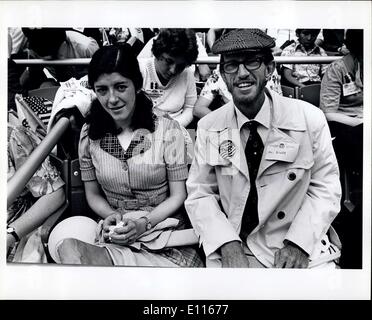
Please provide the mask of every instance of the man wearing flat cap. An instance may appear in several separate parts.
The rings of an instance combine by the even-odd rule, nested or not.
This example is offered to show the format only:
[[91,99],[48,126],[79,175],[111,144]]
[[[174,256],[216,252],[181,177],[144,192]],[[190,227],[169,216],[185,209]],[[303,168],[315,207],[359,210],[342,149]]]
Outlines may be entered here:
[[234,100],[199,120],[198,127],[195,154],[187,183],[188,195],[185,205],[194,229],[205,252],[207,266],[238,267],[314,268],[319,267],[336,268],[335,262],[340,256],[340,242],[331,225],[339,211],[341,193],[338,168],[326,119],[321,111],[309,103],[300,100],[283,97],[264,87],[275,69],[275,65],[271,50],[275,45],[274,40],[259,29],[237,29],[224,35],[216,41],[212,48],[213,53],[221,54],[221,74]]

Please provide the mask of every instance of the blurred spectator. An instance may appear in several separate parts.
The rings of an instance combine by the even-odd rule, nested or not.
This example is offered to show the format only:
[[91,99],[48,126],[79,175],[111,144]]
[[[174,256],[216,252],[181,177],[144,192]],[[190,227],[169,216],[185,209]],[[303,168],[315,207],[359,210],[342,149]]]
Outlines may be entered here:
[[322,29],[322,39],[317,39],[316,44],[323,48],[329,56],[336,56],[345,55],[348,53],[348,49],[346,47],[344,43],[345,33],[345,29]]
[[20,77],[22,73],[22,72],[19,67],[12,59],[8,58],[8,70],[7,74],[8,92],[8,111],[12,109],[12,110],[16,111],[17,109],[15,99],[15,95],[18,94],[25,94],[28,92],[21,86],[20,81]]
[[214,43],[219,37],[228,32],[235,29],[229,28],[210,28],[207,33],[207,44],[210,51]]
[[137,56],[141,52],[148,41],[152,38],[158,33],[158,29],[154,28],[109,28],[109,43],[112,44],[123,43],[127,43],[131,45],[134,51]]
[[8,80],[8,110],[12,109],[16,110],[15,98],[15,94],[19,93],[21,94],[26,92],[22,87],[20,83],[20,78],[25,69],[25,66],[17,65],[12,59],[19,59],[26,58],[26,53],[23,51],[27,43],[27,39],[22,32],[21,28],[8,28],[8,74],[7,72]]
[[[297,38],[296,35],[295,30],[291,29],[274,29],[268,28],[267,30],[266,28],[266,33],[270,36],[275,39],[276,47],[277,49],[282,50],[286,47],[293,43],[294,43]],[[274,52],[275,54],[275,49]]]
[[[40,236],[40,231],[39,226],[54,212],[62,205],[65,199],[63,187],[64,183],[56,170],[50,163],[48,157],[31,178],[24,190],[10,206],[7,211],[7,262],[29,262],[38,263],[47,262]],[[22,126],[13,127],[8,124],[8,169],[7,180],[9,180],[24,163],[39,143],[40,139],[31,131]]]
[[10,39],[10,44],[9,42],[10,48],[10,56],[12,56],[17,55],[17,54],[22,52],[26,47],[27,41],[27,39],[22,31],[22,29],[18,27],[10,27],[12,28],[8,28],[8,36]]
[[345,43],[350,53],[329,65],[321,84],[320,101],[320,107],[324,112],[328,121],[332,135],[336,137],[335,142],[335,149],[340,163],[350,167],[361,169],[363,161],[362,153],[363,141],[363,30],[357,30],[349,29],[346,33]]
[[193,120],[193,108],[197,97],[195,80],[192,70],[188,67],[196,61],[198,54],[198,47],[194,31],[190,29],[180,29],[173,28],[169,29],[162,29],[156,39],[152,41],[152,50],[153,56],[149,58],[140,58],[138,59],[143,79],[143,89],[152,100],[155,114],[162,115],[166,114],[178,121],[182,126],[186,127]]
[[86,36],[90,38],[92,38],[96,41],[100,48],[101,47],[103,46],[103,41],[102,30],[99,29],[101,28],[83,28],[82,33]]
[[320,96],[320,108],[324,111],[333,137],[335,138],[333,142],[336,155],[340,168],[343,184],[344,204],[342,213],[335,222],[335,227],[340,236],[343,246],[343,252],[340,262],[342,268],[362,268],[363,252],[362,253],[363,227],[362,193],[363,189],[363,66],[363,30],[350,30],[346,32],[345,44],[350,53],[330,64],[322,80]]
[[[66,30],[62,28],[45,28],[37,29],[23,28],[22,30],[28,39],[29,58],[54,59],[83,58],[90,58],[99,47],[96,41],[92,38],[88,37],[76,30]],[[28,74],[25,74],[21,80],[21,84],[29,89],[38,88],[43,82],[47,81],[48,76],[55,79],[54,83],[68,80],[73,77],[80,78],[87,74],[87,66],[72,66],[50,67],[48,65],[47,69],[49,73],[46,77],[41,67],[33,67],[28,69]]]
[[[302,87],[309,84],[320,83],[322,77],[326,69],[326,65],[322,64],[282,64],[282,84],[285,85],[295,87]],[[327,56],[326,52],[320,46],[316,45],[315,41],[321,29],[296,29],[297,41],[283,49],[281,56],[317,57]]]
[[125,42],[129,39],[130,35],[129,34],[129,30],[126,28],[110,28],[108,32],[108,36],[109,38],[110,44],[115,44],[119,42]]
[[[205,81],[207,80],[211,73],[209,66],[206,64],[198,64],[196,69],[194,65],[190,66],[195,75],[196,81]],[[158,37],[156,36],[154,37],[148,41],[140,53],[139,52],[138,58],[148,58],[152,56],[152,51],[151,49],[153,45],[154,40]],[[194,31],[192,32],[194,32],[197,44],[198,54],[197,59],[201,59],[204,57],[208,57],[207,51],[206,50],[200,38],[196,35]]]

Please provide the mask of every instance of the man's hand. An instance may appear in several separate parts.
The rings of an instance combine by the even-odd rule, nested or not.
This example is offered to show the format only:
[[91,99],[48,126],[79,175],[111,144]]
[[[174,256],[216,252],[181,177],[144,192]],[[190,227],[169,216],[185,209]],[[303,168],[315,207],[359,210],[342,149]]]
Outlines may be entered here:
[[283,248],[276,251],[274,261],[274,268],[307,268],[309,263],[308,255],[300,248],[293,243],[288,241]]
[[247,258],[244,253],[241,243],[237,241],[233,241],[225,244],[220,248],[222,259],[222,267],[225,268],[247,268],[249,267],[249,263]]

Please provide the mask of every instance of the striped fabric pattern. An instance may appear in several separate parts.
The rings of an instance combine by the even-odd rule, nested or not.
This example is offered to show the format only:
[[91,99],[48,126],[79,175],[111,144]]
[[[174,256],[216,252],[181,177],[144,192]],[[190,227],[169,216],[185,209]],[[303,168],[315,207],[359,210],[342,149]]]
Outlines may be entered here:
[[[168,181],[186,180],[188,175],[186,150],[184,137],[179,125],[175,120],[160,117],[154,133],[148,133],[143,140],[138,138],[142,135],[141,130],[133,135],[132,143],[137,140],[135,147],[123,151],[115,135],[97,140],[91,140],[88,136],[88,126],[84,126],[82,130],[79,147],[79,155],[82,180],[87,181],[97,180],[111,206],[115,208],[118,202],[135,199],[148,200],[148,204],[142,203],[143,207],[156,206],[166,198],[169,190]],[[154,204],[153,198],[159,199]],[[111,148],[106,144],[111,143]]]

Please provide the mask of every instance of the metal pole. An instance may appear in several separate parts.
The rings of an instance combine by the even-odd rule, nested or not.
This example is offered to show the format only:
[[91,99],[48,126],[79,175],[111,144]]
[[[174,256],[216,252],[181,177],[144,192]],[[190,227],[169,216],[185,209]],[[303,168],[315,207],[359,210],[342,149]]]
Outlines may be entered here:
[[17,197],[23,190],[25,186],[30,179],[41,164],[50,153],[59,140],[63,134],[68,128],[70,124],[69,118],[62,117],[53,127],[47,135],[41,142],[34,150],[29,157],[25,163],[16,171],[14,175],[7,183],[7,207],[9,207]]
[[[326,64],[342,58],[342,56],[336,56],[314,57],[305,57],[275,56],[274,61],[279,64]],[[15,59],[14,62],[21,65],[42,65],[46,66],[55,65],[89,65],[91,58],[79,58],[77,59],[48,60],[38,59]],[[194,64],[218,64],[220,60],[220,56],[210,56],[198,59]]]
[[14,59],[13,61],[18,64],[23,65],[42,65],[46,66],[55,65],[88,65],[90,62],[91,58],[73,58],[71,59],[50,60],[38,59]]

